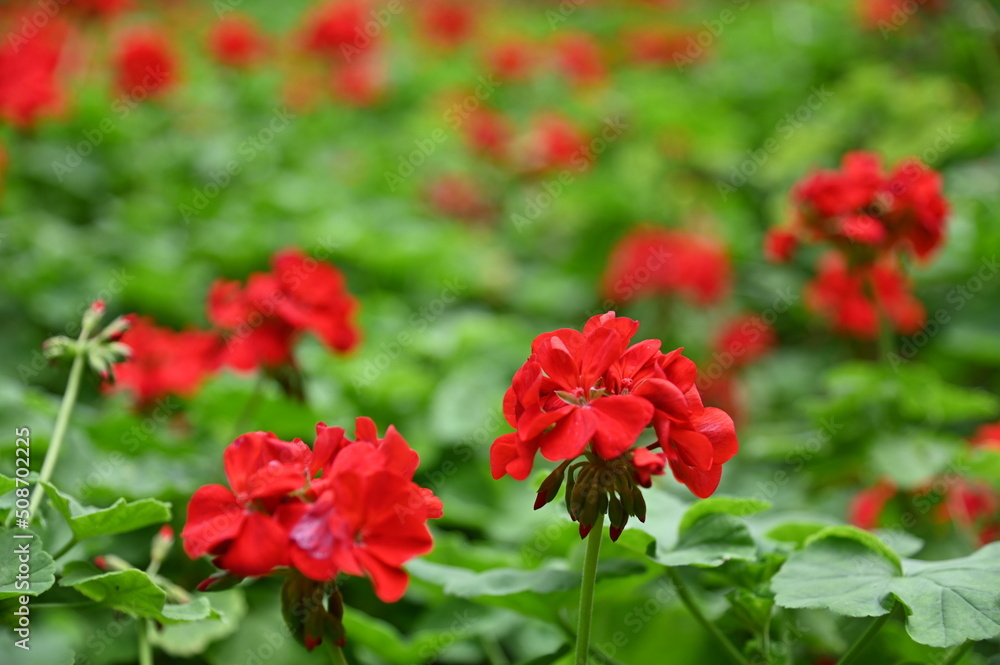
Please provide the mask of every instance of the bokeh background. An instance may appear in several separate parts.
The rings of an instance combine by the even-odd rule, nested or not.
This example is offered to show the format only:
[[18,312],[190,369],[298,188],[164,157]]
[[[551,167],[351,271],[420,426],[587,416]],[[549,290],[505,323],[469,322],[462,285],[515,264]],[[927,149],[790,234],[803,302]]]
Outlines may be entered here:
[[[583,551],[573,524],[556,508],[530,511],[541,471],[527,483],[491,479],[487,455],[493,438],[509,430],[500,413],[502,395],[537,335],[611,309],[642,322],[639,336],[681,347],[713,376],[704,392],[736,417],[742,451],[725,467],[720,493],[766,499],[780,509],[849,520],[853,497],[887,478],[904,491],[919,490],[957,464],[962,476],[996,486],[998,465],[968,460],[966,438],[998,417],[1000,194],[1000,19],[995,1],[604,0],[512,2],[416,0],[90,2],[3,3],[0,72],[0,241],[1,417],[4,432],[28,423],[40,461],[67,370],[40,357],[41,340],[64,331],[94,298],[103,298],[112,314],[140,313],[174,329],[206,326],[206,296],[213,281],[265,271],[274,252],[291,246],[338,266],[359,303],[363,343],[351,354],[332,353],[310,335],[295,348],[307,398],[297,402],[270,379],[223,370],[192,396],[168,399],[165,418],[138,411],[127,392],[109,392],[90,375],[55,480],[89,505],[150,496],[172,501],[178,532],[189,495],[200,485],[223,481],[220,452],[238,432],[262,429],[309,441],[318,420],[348,428],[360,414],[397,427],[423,458],[418,479],[445,500],[431,562],[481,570],[499,566],[578,570]],[[764,260],[764,232],[787,221],[793,183],[854,150],[878,152],[888,165],[914,155],[942,174],[950,208],[946,244],[928,263],[910,266],[917,296],[931,316],[943,309],[947,323],[895,342],[914,346],[911,356],[879,364],[876,341],[839,335],[802,300],[816,252],[779,266]],[[574,612],[575,591],[467,600],[417,578],[404,602],[379,604],[364,579],[346,582],[349,657],[356,663],[523,663],[555,652],[566,639],[558,619]],[[676,602],[657,601],[658,571],[602,581],[593,641],[606,645],[618,630],[629,639],[605,649],[621,662],[715,663],[718,649]],[[230,621],[165,633],[156,662],[299,663],[324,661],[278,634],[277,585],[266,581],[225,595]],[[37,662],[118,663],[134,662],[134,638],[96,639],[112,612],[37,611]],[[648,229],[669,229],[712,248],[688,262],[675,286],[623,289],[608,269],[621,239]],[[977,539],[935,507],[909,529],[926,540],[930,558],[968,553]],[[843,649],[853,628],[816,615],[793,645],[796,662],[814,662]],[[727,361],[719,338],[733,322],[763,321],[770,333],[751,361]],[[85,543],[86,556],[111,553],[140,563],[148,554],[150,531]],[[657,520],[669,525],[692,496],[666,478],[656,485]],[[188,589],[212,571],[175,548],[163,571]],[[910,643],[897,625],[870,656],[927,659],[933,651]],[[641,553],[608,546],[604,556],[639,565]],[[166,73],[147,89],[140,74],[166,63]],[[726,609],[718,594],[704,598],[715,615]],[[976,519],[997,520],[996,502]],[[686,243],[664,250],[681,261]]]

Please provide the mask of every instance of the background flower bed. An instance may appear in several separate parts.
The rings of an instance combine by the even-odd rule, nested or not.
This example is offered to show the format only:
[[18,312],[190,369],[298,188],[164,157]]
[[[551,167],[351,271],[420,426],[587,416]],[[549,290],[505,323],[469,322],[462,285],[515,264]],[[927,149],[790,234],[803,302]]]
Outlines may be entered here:
[[[582,553],[574,525],[554,511],[527,512],[536,485],[490,479],[488,445],[507,429],[500,414],[501,395],[534,336],[610,309],[642,321],[642,335],[685,347],[705,373],[726,366],[711,340],[738,313],[760,317],[776,330],[775,348],[736,377],[745,415],[738,426],[742,451],[726,466],[720,493],[770,500],[776,508],[847,518],[853,496],[886,476],[908,491],[949,470],[997,484],[996,464],[964,463],[967,436],[997,417],[996,255],[997,161],[997,20],[988,3],[950,2],[939,15],[919,12],[895,29],[866,26],[849,3],[755,2],[665,6],[639,3],[503,3],[477,8],[475,35],[453,48],[421,31],[417,4],[407,4],[378,31],[386,87],[376,101],[332,93],[329,73],[292,51],[310,3],[246,3],[152,3],[112,18],[80,22],[80,70],[68,79],[66,109],[27,128],[5,127],[1,234],[4,430],[29,425],[39,460],[66,372],[42,361],[38,345],[100,296],[115,315],[134,311],[176,328],[206,325],[205,296],[212,281],[265,270],[273,252],[291,245],[338,265],[359,302],[363,344],[347,358],[329,353],[309,336],[295,349],[308,401],[298,404],[264,381],[262,399],[244,415],[242,432],[263,427],[286,439],[311,431],[317,421],[345,424],[362,414],[396,426],[423,458],[417,479],[445,501],[430,562],[468,568],[578,566]],[[874,343],[837,337],[802,305],[812,257],[781,267],[763,261],[764,232],[787,217],[788,191],[802,176],[857,148],[879,152],[889,164],[913,154],[943,173],[951,209],[946,244],[931,264],[915,268],[916,292],[936,326],[896,340],[899,359],[873,368]],[[218,458],[254,389],[255,378],[223,372],[190,400],[168,399],[157,413],[133,414],[127,396],[100,396],[99,381],[91,377],[54,481],[87,504],[153,497],[173,502],[175,527],[194,489],[219,480]],[[357,659],[367,662],[521,662],[556,650],[563,638],[549,611],[575,604],[574,592],[508,601],[466,600],[418,578],[402,604],[377,604],[366,581],[348,583],[348,626]],[[728,296],[708,306],[663,294],[633,302],[601,288],[612,245],[631,230],[644,225],[694,230],[721,240],[733,267]],[[679,663],[712,660],[715,648],[676,602],[658,600],[657,571],[600,582],[594,640],[625,663],[657,658]],[[535,119],[558,113],[588,139],[606,135],[584,159],[543,171],[476,154],[465,137],[478,116],[455,110],[474,103],[502,112],[514,127],[516,157],[538,152]],[[208,663],[245,662],[248,650],[269,663],[318,661],[278,632],[276,589],[265,582],[226,597],[246,611],[225,640],[201,644],[189,632],[172,636]],[[154,25],[181,61],[177,83],[157,99],[123,105],[112,60],[128,25]],[[491,82],[483,57],[489,46],[514,37],[551,47],[570,34],[591,35],[600,49],[604,73],[543,62],[528,80]],[[89,640],[115,620],[112,612],[38,611],[36,658],[78,647],[92,663],[129,662],[134,639]],[[274,52],[244,72],[218,65],[205,48],[207,34],[229,7],[257,17]],[[928,559],[971,552],[969,538],[932,509],[894,505],[886,527],[915,510]],[[659,64],[630,60],[631,31],[651,25],[680,28],[685,57]],[[816,619],[794,643],[804,658],[839,652],[854,628]],[[87,556],[111,553],[141,562],[154,530],[85,544]],[[163,572],[190,589],[210,567],[173,552]],[[449,177],[476,187],[475,206],[449,206]],[[669,496],[690,499],[664,481],[663,520],[681,519]],[[875,646],[897,657],[911,645],[900,637]],[[227,181],[220,175],[232,160],[240,170]],[[619,548],[611,557],[646,560]]]

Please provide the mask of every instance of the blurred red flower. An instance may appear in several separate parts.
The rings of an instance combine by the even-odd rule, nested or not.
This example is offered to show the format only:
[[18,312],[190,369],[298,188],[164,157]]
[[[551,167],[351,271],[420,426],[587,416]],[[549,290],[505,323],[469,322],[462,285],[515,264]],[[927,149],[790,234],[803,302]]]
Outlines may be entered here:
[[126,316],[130,324],[118,341],[130,348],[131,354],[126,360],[114,366],[115,382],[104,384],[107,389],[124,390],[132,394],[140,408],[147,407],[160,398],[169,395],[188,397],[195,393],[206,378],[220,367],[222,358],[222,342],[218,335],[210,331],[190,330],[177,332],[157,325],[151,318],[134,315]]
[[772,327],[759,315],[745,314],[729,320],[725,323],[716,335],[714,345],[715,353],[726,360],[729,368],[737,368],[749,365],[768,353],[776,346],[776,336]]
[[428,40],[437,45],[448,48],[453,48],[469,40],[474,35],[476,24],[476,12],[482,9],[464,0],[425,0],[418,5],[419,13],[419,26],[423,34]]
[[830,320],[836,331],[863,339],[875,339],[878,335],[881,317],[896,331],[903,334],[912,334],[922,327],[926,319],[925,309],[918,299],[912,296],[908,279],[900,270],[890,263],[884,262],[870,266],[848,267],[843,257],[834,251],[822,257],[815,280],[806,286],[805,303],[812,310]]
[[359,343],[359,333],[353,321],[357,310],[357,301],[348,293],[343,275],[331,264],[316,260],[293,249],[280,252],[272,258],[272,272],[251,274],[245,287],[234,281],[218,280],[212,285],[208,300],[208,317],[213,324],[223,330],[226,348],[225,363],[239,370],[249,370],[259,366],[268,367],[285,364],[293,364],[292,347],[301,332],[312,331],[328,348],[341,352],[351,351]]
[[601,281],[601,290],[604,297],[615,302],[628,302],[635,299],[657,295],[676,295],[697,304],[710,304],[723,299],[730,289],[731,270],[724,246],[714,238],[686,231],[647,227],[634,230],[620,240],[613,248]]
[[539,63],[539,55],[537,46],[525,41],[513,39],[508,40],[489,46],[485,54],[486,66],[490,72],[498,78],[505,81],[522,81],[528,79],[535,71]]
[[251,17],[240,15],[228,16],[214,24],[208,35],[209,51],[218,62],[229,67],[242,68],[248,67],[260,61],[267,54],[267,42],[255,21]]
[[[61,114],[65,105],[65,96],[59,77],[59,72],[70,31],[69,25],[57,17],[50,20],[40,29],[29,23],[30,12],[13,12],[2,25],[6,28],[7,36],[0,47],[0,117],[17,128],[30,128],[42,117]],[[37,32],[29,37],[22,33],[23,25],[31,25]]]
[[530,172],[544,172],[554,170],[573,168],[579,171],[586,169],[589,165],[592,157],[588,152],[588,137],[577,125],[567,118],[558,114],[548,113],[535,118],[528,133],[521,138],[519,147],[520,163],[523,170]]
[[803,179],[795,188],[792,196],[798,218],[790,231],[798,231],[809,240],[830,242],[846,255],[870,262],[896,249],[913,253],[919,258],[926,259],[942,243],[948,207],[942,192],[940,175],[914,159],[901,161],[889,174],[883,172],[879,156],[873,153],[853,152],[844,156],[840,170],[821,170]]
[[132,9],[134,5],[132,0],[71,0],[72,6],[77,9],[95,15],[108,18],[127,10]]
[[691,36],[688,32],[674,28],[660,28],[654,27],[629,30],[621,36],[620,41],[627,47],[629,58],[632,62],[665,66],[673,66],[678,63],[678,58],[687,59],[684,53],[688,47]]
[[917,3],[909,3],[905,0],[856,0],[856,6],[863,25],[867,29],[874,30],[878,29],[885,35],[902,28],[911,18],[917,9],[927,12],[937,13],[943,11],[946,5],[945,0],[921,0]]
[[486,199],[483,188],[470,178],[462,174],[457,173],[444,175],[434,180],[427,189],[426,196],[429,203],[434,210],[446,216],[464,221],[473,222],[483,221],[489,218],[493,211]]
[[507,158],[513,131],[507,118],[499,112],[480,108],[470,113],[464,121],[463,130],[466,141],[473,150],[478,153],[498,161],[503,161]]
[[557,65],[561,73],[576,85],[590,85],[602,82],[607,76],[607,69],[600,46],[592,36],[586,33],[570,33],[558,36],[555,40],[553,45]]
[[177,57],[169,39],[155,28],[143,28],[134,30],[124,36],[118,46],[115,62],[117,73],[117,86],[119,91],[137,99],[161,95],[177,84],[179,73]]
[[383,26],[373,17],[369,4],[363,0],[333,0],[316,6],[306,17],[301,37],[304,48],[311,53],[335,60],[343,59],[349,62],[367,50],[376,46],[380,41]]

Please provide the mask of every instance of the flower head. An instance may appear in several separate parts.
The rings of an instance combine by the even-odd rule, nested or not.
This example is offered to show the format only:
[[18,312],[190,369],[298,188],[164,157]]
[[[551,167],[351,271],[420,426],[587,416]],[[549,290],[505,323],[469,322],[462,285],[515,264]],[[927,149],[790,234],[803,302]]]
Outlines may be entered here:
[[[645,508],[635,484],[646,485],[652,475],[659,475],[668,464],[676,477],[701,498],[712,494],[720,481],[722,464],[738,451],[733,421],[722,410],[704,407],[695,384],[697,367],[678,350],[662,354],[659,339],[630,343],[640,324],[611,312],[590,318],[582,331],[562,329],[538,336],[532,344],[532,355],[516,373],[504,399],[504,417],[516,431],[497,438],[491,449],[491,466],[494,479],[509,475],[521,481],[529,476],[538,453],[548,460],[562,462],[539,492],[539,506],[555,498],[564,477],[568,478],[567,503],[571,516],[581,524],[581,534],[589,530],[598,514],[610,510],[615,539],[630,515],[644,519]],[[634,447],[645,429],[652,427],[658,440],[648,447]]]

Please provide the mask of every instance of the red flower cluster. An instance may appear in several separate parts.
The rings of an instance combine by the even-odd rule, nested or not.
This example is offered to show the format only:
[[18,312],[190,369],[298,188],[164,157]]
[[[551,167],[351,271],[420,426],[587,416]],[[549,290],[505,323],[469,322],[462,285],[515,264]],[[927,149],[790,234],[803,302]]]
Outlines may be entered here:
[[214,25],[209,34],[208,39],[209,50],[215,59],[220,63],[227,66],[237,68],[245,68],[255,64],[263,58],[267,51],[267,42],[254,21],[247,16],[236,15],[228,16]]
[[19,128],[27,128],[33,126],[39,118],[59,114],[64,108],[64,95],[58,72],[63,56],[70,30],[69,25],[58,18],[51,19],[29,39],[20,33],[24,25],[32,25],[34,7],[23,13],[14,13],[5,21],[0,22],[8,36],[0,47],[0,118]]
[[447,48],[455,48],[473,37],[476,26],[476,8],[469,3],[461,0],[426,0],[419,5],[419,25],[424,36],[434,44]]
[[142,28],[134,31],[126,35],[119,45],[116,58],[117,76],[117,86],[119,91],[134,98],[162,95],[177,83],[179,66],[173,47],[167,36],[152,28]]
[[889,173],[883,172],[880,158],[874,153],[852,152],[843,157],[841,170],[823,170],[810,175],[797,185],[793,194],[796,215],[792,230],[812,240],[830,242],[846,255],[856,255],[869,260],[898,249],[925,260],[942,242],[948,206],[942,194],[940,175],[915,159],[901,162]]
[[176,332],[168,328],[157,326],[151,318],[128,314],[129,327],[118,340],[130,348],[131,354],[128,359],[115,365],[115,383],[107,387],[117,390],[124,389],[132,393],[140,409],[148,407],[161,396],[171,394],[188,397],[193,394],[207,377],[219,368],[221,361],[222,341],[214,332],[194,330]]
[[677,295],[697,304],[708,304],[719,301],[729,292],[731,278],[731,270],[724,246],[714,238],[685,231],[651,228],[640,228],[631,232],[619,241],[612,250],[607,267],[602,278],[602,295],[613,302],[628,302],[634,299],[656,295]]
[[911,295],[907,276],[890,262],[883,262],[850,270],[842,256],[831,252],[821,259],[816,279],[806,287],[805,300],[807,307],[830,320],[835,330],[862,339],[876,339],[882,319],[900,334],[911,334],[919,330],[925,322],[925,310],[920,301]]
[[359,343],[359,332],[353,321],[358,303],[347,291],[343,275],[331,264],[315,260],[295,248],[278,252],[272,259],[273,272],[252,274],[245,286],[236,281],[218,280],[212,285],[208,297],[208,316],[214,327],[209,331],[193,330],[178,332],[158,326],[149,318],[130,315],[132,326],[122,334],[120,341],[131,349],[131,355],[125,362],[114,365],[118,386],[132,392],[139,408],[145,408],[158,398],[168,394],[190,396],[207,377],[225,365],[244,372],[258,368],[273,369],[283,365],[294,365],[293,346],[304,331],[312,331],[328,348],[341,352],[352,350]]
[[[694,363],[681,354],[681,349],[662,354],[659,339],[629,345],[640,324],[610,312],[589,319],[582,332],[565,328],[538,336],[533,342],[531,356],[516,373],[504,399],[504,417],[516,431],[497,438],[491,449],[491,468],[494,479],[509,475],[521,481],[529,476],[537,452],[550,461],[565,461],[541,488],[537,507],[555,498],[568,463],[584,455],[587,461],[571,467],[567,502],[572,518],[579,522],[582,535],[590,530],[598,514],[610,509],[613,539],[618,537],[630,514],[644,519],[644,506],[634,484],[648,485],[650,475],[660,474],[668,463],[675,477],[700,498],[712,494],[720,481],[722,465],[737,452],[738,445],[732,420],[722,410],[704,407],[695,382],[697,371]],[[652,426],[658,440],[650,447],[633,449],[641,433]]]
[[244,370],[292,363],[292,347],[303,331],[311,331],[329,348],[341,352],[349,351],[359,343],[359,333],[353,321],[358,307],[356,300],[348,293],[343,275],[334,266],[308,257],[297,250],[286,250],[275,255],[272,260],[272,272],[251,274],[245,286],[235,281],[217,280],[211,288],[208,300],[208,316],[213,325],[224,331],[226,343],[225,364],[239,370]]
[[925,315],[922,305],[910,294],[908,280],[899,267],[899,255],[910,255],[926,260],[943,242],[948,206],[942,194],[940,175],[916,160],[902,161],[889,173],[883,171],[880,158],[873,153],[853,152],[843,157],[841,169],[819,171],[801,181],[793,191],[794,218],[790,227],[773,229],[765,241],[765,252],[770,260],[790,261],[800,240],[831,243],[835,251],[820,260],[816,280],[807,287],[807,304],[826,315],[838,331],[864,338],[876,337],[883,317],[897,332],[913,332],[923,325]]
[[[853,498],[849,507],[849,518],[852,524],[864,529],[875,529],[881,525],[890,502],[899,499],[904,499],[916,506],[918,514],[924,514],[933,506],[932,521],[941,524],[953,524],[976,538],[981,545],[1000,539],[1000,492],[988,483],[949,474],[930,479],[922,486],[910,491],[902,491],[889,478],[882,478],[873,486],[860,491]],[[1000,451],[1000,423],[982,425],[970,440],[971,447],[988,448]]]
[[269,433],[255,432],[238,437],[224,452],[224,465],[230,488],[215,484],[199,488],[191,498],[182,535],[185,551],[193,559],[209,553],[216,566],[238,577],[265,576],[281,568],[293,568],[312,580],[331,581],[340,573],[370,577],[379,598],[392,603],[403,596],[409,579],[401,564],[432,549],[432,538],[425,522],[442,515],[442,502],[412,481],[420,457],[391,425],[383,438],[379,438],[373,420],[358,418],[355,441],[347,438],[343,429],[318,423],[313,449],[300,440],[284,441]]

